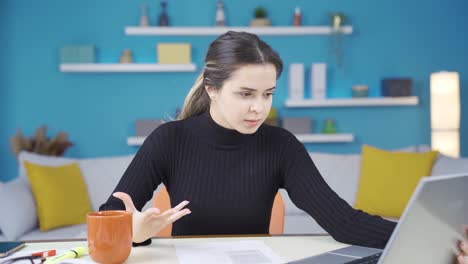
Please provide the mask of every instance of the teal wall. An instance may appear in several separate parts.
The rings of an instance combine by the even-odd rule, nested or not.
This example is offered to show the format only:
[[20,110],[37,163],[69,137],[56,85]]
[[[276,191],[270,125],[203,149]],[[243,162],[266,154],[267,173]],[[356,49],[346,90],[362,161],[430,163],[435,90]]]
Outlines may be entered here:
[[[337,68],[329,51],[329,38],[325,36],[272,36],[263,38],[281,54],[286,66],[285,73],[279,81],[274,103],[282,116],[305,116],[313,118],[318,128],[327,117],[335,118],[340,131],[354,133],[356,137],[355,143],[308,145],[309,150],[345,153],[359,152],[363,142],[384,148],[398,148],[410,145],[430,143],[429,93],[429,74],[434,71],[449,70],[460,72],[462,101],[468,97],[466,86],[468,74],[468,38],[466,32],[468,3],[463,0],[444,1],[440,0],[391,1],[293,0],[289,1],[257,0],[241,1],[225,0],[229,25],[243,26],[248,24],[253,8],[259,5],[267,6],[273,25],[287,25],[291,23],[294,6],[302,6],[304,24],[328,24],[327,12],[339,10],[347,14],[356,34],[344,38],[345,59],[343,68]],[[29,137],[40,124],[48,124],[50,135],[62,130],[68,132],[75,145],[67,152],[67,156],[76,157],[110,156],[134,153],[137,148],[126,146],[126,138],[134,134],[134,120],[141,118],[158,118],[172,113],[181,105],[188,90],[198,73],[102,74],[65,74],[58,71],[60,46],[71,44],[93,44],[98,46],[98,62],[115,62],[123,48],[133,49],[136,62],[155,62],[155,44],[159,42],[191,42],[193,46],[193,61],[200,66],[208,45],[216,37],[160,37],[124,36],[124,26],[138,24],[140,1],[120,0],[43,1],[3,0],[0,4],[0,108],[1,112],[0,153],[0,180],[5,181],[17,176],[17,166],[9,146],[9,139],[19,127]],[[378,96],[380,79],[387,77],[411,77],[414,82],[414,94],[420,98],[419,106],[401,107],[298,109],[286,109],[282,106],[287,95],[287,65],[294,62],[311,63],[325,61],[329,67],[329,97],[349,97],[352,84],[369,84],[371,96]],[[174,26],[213,25],[216,0],[169,0],[169,15]],[[467,115],[462,115],[462,155],[468,155],[468,138],[464,135],[468,121]],[[157,1],[148,1],[153,24],[158,12]],[[461,106],[463,114],[468,112],[467,104]]]

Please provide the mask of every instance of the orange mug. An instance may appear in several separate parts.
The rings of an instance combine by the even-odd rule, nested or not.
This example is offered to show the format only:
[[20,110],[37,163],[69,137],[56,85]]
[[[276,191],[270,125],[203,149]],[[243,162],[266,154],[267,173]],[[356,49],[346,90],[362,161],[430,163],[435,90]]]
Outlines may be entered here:
[[113,210],[111,211],[92,212],[87,214],[88,237],[88,250],[91,257],[95,262],[107,264],[122,263],[129,257],[132,246],[132,213],[127,211]]

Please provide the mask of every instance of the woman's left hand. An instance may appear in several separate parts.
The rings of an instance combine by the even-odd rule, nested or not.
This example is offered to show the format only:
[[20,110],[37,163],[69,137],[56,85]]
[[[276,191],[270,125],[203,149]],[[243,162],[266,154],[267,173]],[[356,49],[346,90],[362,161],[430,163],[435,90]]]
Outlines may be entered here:
[[[461,264],[468,264],[468,246],[468,242],[465,238],[465,240],[460,242],[460,248],[462,253],[457,258],[458,263]],[[465,232],[468,236],[468,227],[465,227]]]

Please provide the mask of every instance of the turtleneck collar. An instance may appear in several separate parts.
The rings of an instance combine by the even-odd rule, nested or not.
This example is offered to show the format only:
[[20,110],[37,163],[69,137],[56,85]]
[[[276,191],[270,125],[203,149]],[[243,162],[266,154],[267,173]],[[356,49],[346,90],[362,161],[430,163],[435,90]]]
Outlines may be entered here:
[[194,118],[195,123],[193,129],[193,131],[201,137],[218,146],[240,146],[247,143],[253,139],[257,133],[249,134],[243,134],[233,129],[228,129],[221,126],[215,122],[208,111],[207,111]]

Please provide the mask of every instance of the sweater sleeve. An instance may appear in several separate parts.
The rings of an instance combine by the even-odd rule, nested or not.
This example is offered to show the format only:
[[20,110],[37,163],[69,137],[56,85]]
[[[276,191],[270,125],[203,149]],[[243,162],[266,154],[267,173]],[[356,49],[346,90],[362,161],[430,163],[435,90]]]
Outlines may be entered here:
[[283,153],[282,171],[284,187],[295,205],[306,212],[337,241],[344,243],[377,248],[384,248],[397,223],[386,220],[378,216],[372,216],[360,210],[354,209],[344,200],[335,193],[325,181],[311,159],[303,144],[296,139],[292,134],[288,142]]
[[[158,128],[145,140],[126,170],[114,190],[114,192],[123,192],[128,194],[132,199],[137,210],[141,211],[145,204],[153,197],[153,193],[161,182],[164,174],[165,160],[163,146],[160,142],[163,142],[161,132]],[[125,206],[121,200],[112,196],[112,193],[107,201],[99,207],[99,211],[112,210],[124,210]]]

